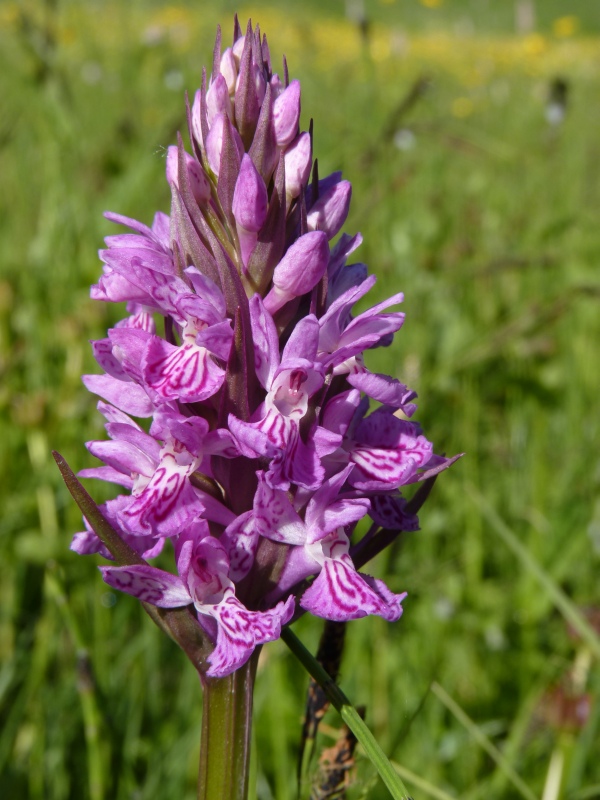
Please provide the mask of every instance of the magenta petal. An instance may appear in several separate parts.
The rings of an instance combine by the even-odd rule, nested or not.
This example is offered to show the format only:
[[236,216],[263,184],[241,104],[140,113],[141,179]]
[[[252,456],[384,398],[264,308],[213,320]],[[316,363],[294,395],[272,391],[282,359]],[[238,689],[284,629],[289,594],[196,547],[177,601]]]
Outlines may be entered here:
[[132,595],[143,601],[162,608],[172,608],[185,606],[191,603],[191,598],[188,591],[180,578],[164,571],[150,566],[140,565],[117,567],[99,567],[104,581],[109,585],[114,588]]
[[117,484],[131,490],[133,487],[133,480],[127,475],[109,466],[93,468],[80,470],[77,475],[82,478],[94,478]]
[[229,578],[236,583],[243,579],[249,572],[253,563],[259,539],[259,534],[253,511],[248,511],[236,518],[226,529],[220,538],[220,542],[226,549],[230,564],[229,571]]
[[343,438],[341,435],[320,426],[316,426],[313,433],[313,440],[316,452],[320,459],[335,452],[339,448],[342,443]]
[[266,220],[268,201],[267,189],[263,180],[248,154],[244,154],[239,173],[235,186],[232,209],[237,225],[246,231],[259,232]]
[[350,204],[352,189],[351,184],[347,181],[341,181],[332,187],[311,207],[307,217],[308,230],[321,230],[327,234],[328,239],[332,239],[339,232],[347,217]]
[[448,468],[465,454],[461,453],[449,458],[433,455],[429,461],[425,464],[423,466],[424,471],[416,474],[408,483],[412,483],[429,479],[433,477]]
[[258,473],[259,483],[255,496],[253,512],[257,531],[263,536],[272,540],[294,545],[303,545],[306,541],[306,528],[302,520],[294,509],[286,493],[269,486],[262,473]]
[[177,465],[172,457],[165,457],[144,490],[137,497],[131,498],[132,502],[117,515],[125,530],[138,535],[150,535],[170,537],[179,533],[189,524],[202,514],[203,506],[189,483],[188,476],[190,468]]
[[155,409],[147,393],[142,387],[130,382],[121,381],[108,375],[84,375],[81,380],[89,391],[99,395],[122,411],[137,417],[150,417]]
[[390,621],[396,621],[402,614],[401,602],[406,595],[394,595],[379,581],[369,581],[344,560],[327,558],[321,571],[301,598],[300,605],[315,615],[334,621],[346,621],[363,617],[372,614],[376,614]]
[[321,279],[327,267],[329,256],[329,248],[327,235],[320,231],[313,231],[300,236],[289,248],[275,269],[273,275],[273,287],[263,302],[270,313],[274,313],[292,298],[300,296],[310,291]]
[[121,302],[134,301],[146,305],[154,305],[153,301],[149,293],[113,270],[105,266],[103,274],[100,278],[98,284],[91,286],[90,297],[93,299],[114,302]]
[[113,345],[110,339],[106,339],[93,341],[91,343],[94,357],[102,369],[111,376],[121,380],[129,381],[129,377],[124,370],[122,365],[113,354]]
[[223,75],[219,74],[212,81],[206,95],[207,117],[209,126],[211,126],[217,114],[227,114],[231,119],[232,115],[232,107],[227,82]]
[[[267,456],[272,458],[277,451],[266,435],[262,432],[257,424],[253,423],[248,423],[238,419],[232,415],[229,415],[228,422],[228,426],[234,437],[241,453],[247,458],[254,458],[259,455]],[[276,414],[278,418],[282,415]]]
[[[324,471],[319,459],[314,442],[310,436],[307,443],[303,442],[299,432],[297,423],[292,423],[288,429],[287,440],[284,449],[277,453],[271,462],[266,478],[268,484],[274,488],[288,491],[291,482],[307,489],[317,489],[322,483],[324,476]],[[286,419],[280,414],[276,415],[281,419]]]
[[275,372],[279,364],[279,340],[273,318],[265,308],[260,295],[256,294],[250,299],[249,305],[255,356],[255,367],[257,376],[262,385],[266,390],[270,387]]
[[319,324],[315,314],[310,314],[303,318],[297,323],[286,344],[282,354],[282,369],[288,365],[283,362],[295,359],[305,359],[312,362],[316,359],[319,340]]
[[405,484],[414,476],[419,466],[419,459],[414,457],[410,453],[399,450],[357,446],[351,451],[350,458],[356,467],[349,479],[350,484],[356,488],[365,491],[384,491],[396,489]]
[[294,610],[294,600],[291,596],[285,603],[281,602],[274,608],[264,612],[248,611],[230,590],[226,590],[223,600],[216,606],[203,605],[198,609],[200,613],[208,614],[217,620],[217,640],[215,649],[208,659],[211,665],[206,675],[214,677],[222,677],[236,670],[246,662],[257,645],[276,639],[281,635],[281,626],[290,620]]
[[370,500],[366,498],[350,498],[348,499],[340,499],[323,509],[319,515],[312,514],[308,542],[311,543],[321,539],[339,528],[354,524],[364,517],[370,510]]
[[275,136],[278,146],[283,147],[291,143],[297,134],[300,111],[300,84],[298,80],[293,80],[290,84],[276,99],[273,105],[272,119]]
[[108,465],[128,476],[135,474],[151,477],[156,469],[156,462],[132,443],[121,441],[112,441],[100,440],[86,443],[87,448],[91,454]]
[[409,402],[417,397],[416,393],[395,379],[390,376],[365,372],[348,375],[347,381],[354,387],[360,390],[375,400],[395,408],[402,408],[407,415],[413,414],[416,406]]
[[94,532],[90,530],[74,534],[70,547],[70,549],[80,555],[92,555],[99,554],[108,559],[113,561],[113,557],[99,538]]
[[221,386],[225,375],[224,370],[216,365],[205,348],[192,344],[185,344],[179,347],[174,346],[158,337],[152,337],[147,346],[142,365],[145,381],[162,397],[168,400],[180,400],[187,403],[205,400],[215,394]]
[[[126,442],[139,449],[155,465],[158,463],[160,455],[160,446],[154,437],[146,433],[137,426],[134,426],[125,422],[118,421],[112,422],[109,421],[105,426],[108,434],[114,441]],[[134,472],[151,475],[153,470],[150,472],[145,472],[141,469],[133,469]]]
[[335,396],[326,404],[323,414],[323,425],[329,430],[342,436],[346,434],[360,403],[360,392],[356,390],[351,390]]
[[374,522],[384,528],[389,530],[400,531],[415,531],[419,530],[419,521],[417,515],[406,513],[405,509],[406,505],[406,501],[402,496],[384,495],[379,495],[371,498],[371,508],[369,513]]
[[196,337],[196,344],[207,349],[211,353],[224,361],[228,360],[230,354],[233,337],[233,333],[230,320],[225,320],[202,330]]
[[264,417],[256,422],[246,423],[230,417],[229,427],[235,437],[242,447],[251,448],[253,453],[252,457],[259,455],[272,456],[276,453],[274,449],[286,449],[291,430],[296,424],[275,409],[270,409]]
[[207,276],[198,271],[195,267],[189,267],[184,270],[186,275],[190,280],[196,294],[201,299],[212,306],[221,320],[226,314],[226,304],[222,293],[219,287]]
[[312,163],[311,141],[309,132],[304,132],[286,149],[284,157],[285,163],[286,193],[292,198],[298,197],[306,184],[308,180]]
[[[224,130],[226,123],[227,115],[223,114],[217,114],[214,119],[207,137],[206,146],[206,152],[210,167],[217,177],[220,171],[221,157],[223,146]],[[241,160],[244,154],[244,145],[237,130],[230,124],[230,131],[233,137],[235,146],[240,159]]]

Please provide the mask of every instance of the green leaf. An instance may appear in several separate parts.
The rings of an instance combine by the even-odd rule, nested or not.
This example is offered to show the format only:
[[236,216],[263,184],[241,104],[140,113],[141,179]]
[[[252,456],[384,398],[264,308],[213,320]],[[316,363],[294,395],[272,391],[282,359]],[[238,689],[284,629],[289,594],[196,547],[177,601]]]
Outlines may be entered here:
[[343,720],[358,740],[379,774],[394,800],[411,800],[407,790],[398,774],[382,750],[372,733],[344,693],[316,659],[288,627],[282,631],[281,637],[286,644],[310,674],[319,684],[332,704],[340,714]]

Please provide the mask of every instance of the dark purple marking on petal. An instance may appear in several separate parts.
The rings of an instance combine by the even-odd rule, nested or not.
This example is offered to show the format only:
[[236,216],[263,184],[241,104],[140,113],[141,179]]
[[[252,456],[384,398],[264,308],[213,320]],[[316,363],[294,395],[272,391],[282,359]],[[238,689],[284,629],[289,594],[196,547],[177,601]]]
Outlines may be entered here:
[[373,583],[355,571],[351,563],[338,559],[327,558],[321,571],[309,588],[303,595],[300,601],[301,606],[315,615],[334,621],[346,621],[363,617],[374,613],[390,621],[396,621],[402,613],[401,602],[405,595],[394,595],[386,589],[385,595],[379,586],[380,582]]
[[118,567],[99,567],[104,581],[109,585],[114,588],[132,595],[143,601],[162,608],[174,608],[188,605],[192,602],[189,593],[180,578],[164,571],[150,566],[140,565]]
[[225,371],[216,365],[205,348],[192,344],[185,344],[179,347],[171,345],[158,337],[153,337],[147,345],[142,364],[143,375],[147,384],[166,400],[178,400],[188,403],[205,400],[215,394],[223,384]]

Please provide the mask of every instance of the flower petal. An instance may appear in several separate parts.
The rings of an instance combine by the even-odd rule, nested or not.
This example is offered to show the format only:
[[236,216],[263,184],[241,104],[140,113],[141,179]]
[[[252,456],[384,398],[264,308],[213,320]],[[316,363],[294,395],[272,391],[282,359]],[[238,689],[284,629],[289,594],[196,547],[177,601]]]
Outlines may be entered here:
[[109,585],[114,588],[132,595],[143,601],[162,608],[172,608],[185,606],[191,603],[191,598],[188,591],[180,578],[164,571],[150,566],[142,565],[132,565],[119,567],[99,567],[104,581]]
[[287,601],[278,603],[274,608],[264,612],[247,610],[234,594],[232,588],[225,592],[223,600],[215,606],[203,605],[197,609],[200,613],[207,614],[215,618],[218,626],[216,648],[209,657],[210,668],[207,672],[208,676],[221,677],[229,674],[237,669],[247,661],[257,645],[277,639],[281,632],[281,626],[288,622],[294,612],[294,600],[291,596]]
[[214,362],[205,348],[191,343],[177,347],[156,336],[148,343],[143,359],[142,366],[144,378],[148,385],[166,400],[179,400],[186,403],[201,401],[210,397],[218,391],[223,383],[225,372]]
[[321,571],[301,598],[300,605],[315,615],[334,621],[346,621],[374,614],[381,616],[389,621],[396,621],[402,614],[401,602],[406,595],[394,595],[379,581],[368,580],[354,569],[350,559],[333,559],[327,558]]

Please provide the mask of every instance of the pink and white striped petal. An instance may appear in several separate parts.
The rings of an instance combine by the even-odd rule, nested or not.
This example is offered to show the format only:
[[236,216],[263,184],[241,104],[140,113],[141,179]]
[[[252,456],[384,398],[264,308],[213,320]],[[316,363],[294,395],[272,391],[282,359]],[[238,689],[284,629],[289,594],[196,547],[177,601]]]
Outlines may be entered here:
[[389,621],[398,620],[402,613],[401,603],[406,594],[394,595],[379,581],[367,580],[355,570],[349,557],[341,559],[326,558],[322,570],[301,598],[300,605],[315,615],[334,621],[346,621],[363,617],[372,614],[378,615]]
[[123,527],[133,534],[170,537],[179,533],[201,515],[204,509],[187,478],[191,470],[190,466],[180,466],[171,455],[166,455],[163,459],[146,487],[118,516]]
[[160,396],[166,400],[178,400],[188,403],[202,401],[214,395],[220,388],[223,382],[225,373],[212,359],[206,349],[191,343],[176,347],[158,337],[152,337],[147,346],[143,359],[142,368],[145,381]]
[[213,677],[221,677],[229,674],[237,669],[247,661],[257,645],[279,638],[282,626],[290,620],[294,611],[294,600],[291,596],[286,602],[280,602],[272,609],[263,612],[247,610],[235,596],[233,587],[225,590],[223,600],[215,606],[204,605],[197,607],[199,612],[213,617],[217,622],[217,637],[216,646],[208,660],[211,666],[206,675]]
[[407,451],[370,447],[357,446],[350,452],[350,460],[356,467],[349,480],[350,484],[357,489],[365,491],[388,491],[396,489],[406,484],[414,477],[421,462],[420,458],[413,455]]
[[104,581],[113,588],[134,596],[143,601],[162,608],[174,608],[188,605],[192,602],[189,592],[180,578],[157,568],[144,565],[133,565],[118,567],[99,567]]

